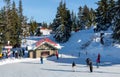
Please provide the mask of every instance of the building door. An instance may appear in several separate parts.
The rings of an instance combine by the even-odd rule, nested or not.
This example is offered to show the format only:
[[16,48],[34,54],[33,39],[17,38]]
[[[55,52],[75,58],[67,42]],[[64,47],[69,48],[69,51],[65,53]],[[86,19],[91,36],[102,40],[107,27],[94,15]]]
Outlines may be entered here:
[[43,51],[42,53],[41,51],[41,56],[45,56],[46,57],[50,55],[50,52],[48,51]]

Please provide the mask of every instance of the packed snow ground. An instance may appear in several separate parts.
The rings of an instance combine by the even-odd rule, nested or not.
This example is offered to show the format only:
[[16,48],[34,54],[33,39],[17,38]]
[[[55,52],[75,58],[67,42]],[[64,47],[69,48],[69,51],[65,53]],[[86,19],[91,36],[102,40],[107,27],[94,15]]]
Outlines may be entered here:
[[[72,36],[67,43],[61,44],[60,44],[62,48],[63,49],[59,50],[59,60],[56,59],[56,57],[52,57],[45,59],[44,60],[44,64],[40,64],[40,62],[39,58],[37,59],[24,58],[20,59],[11,58],[7,59],[0,60],[0,77],[120,77],[120,56],[120,45],[118,44],[113,44],[111,43],[112,39],[110,39],[110,33],[105,33],[106,38],[105,36],[104,40],[106,43],[104,46],[100,44],[100,42],[99,33],[94,33],[92,29],[88,30],[84,30],[79,32],[73,33],[72,32]],[[91,58],[91,59],[93,63],[93,72],[91,73],[90,74],[89,69],[86,65],[85,61],[87,57]],[[28,38],[26,46],[27,45],[31,45],[40,39],[41,38],[37,38],[32,37]],[[99,68],[96,68],[96,62],[97,54],[100,53],[101,55],[101,63]],[[87,42],[90,41],[91,41],[89,46],[85,49],[81,49],[81,46]],[[76,65],[76,72],[73,72],[72,70],[72,66],[71,66],[73,61],[75,61]],[[49,37],[50,38],[53,40],[54,40],[53,38]]]
[[[4,65],[0,66],[0,77],[94,77],[92,76],[97,77],[120,77],[120,65],[118,64],[119,65],[105,66],[100,66],[100,68],[96,68],[96,67],[95,65],[92,73],[89,72],[89,68],[84,64],[81,64],[81,61],[83,61],[83,58],[78,58],[70,56],[66,56],[64,55],[58,60],[56,60],[56,57],[49,58],[48,60],[44,60],[44,64],[40,64],[40,63],[39,59],[35,59],[30,61],[31,60],[27,61],[23,61],[19,63],[9,64]],[[80,64],[77,64],[76,68],[76,72],[73,72],[72,69],[70,62],[74,61],[73,60],[77,61]],[[70,63],[62,63],[62,61],[63,61],[65,60]]]

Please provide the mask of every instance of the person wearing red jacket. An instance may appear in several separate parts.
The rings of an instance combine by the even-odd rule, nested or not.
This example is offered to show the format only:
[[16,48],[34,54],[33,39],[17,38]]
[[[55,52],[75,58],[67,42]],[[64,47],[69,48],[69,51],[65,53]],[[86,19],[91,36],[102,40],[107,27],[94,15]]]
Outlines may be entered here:
[[58,60],[59,58],[58,51],[56,51],[56,56]]
[[98,67],[99,69],[100,59],[100,54],[99,52],[96,60],[97,69]]

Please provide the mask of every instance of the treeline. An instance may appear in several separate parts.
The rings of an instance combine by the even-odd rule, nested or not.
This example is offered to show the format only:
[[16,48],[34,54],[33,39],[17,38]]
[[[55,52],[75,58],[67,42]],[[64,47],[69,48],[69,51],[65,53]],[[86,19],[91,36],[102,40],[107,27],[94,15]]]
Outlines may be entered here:
[[[97,32],[108,30],[110,27],[113,31],[113,33],[112,35],[114,39],[120,41],[120,4],[120,0],[99,0],[96,4],[98,5],[97,9],[88,8],[88,6],[86,5],[82,7],[81,5],[78,9],[78,13],[74,13],[74,9],[73,11],[71,11],[66,7],[66,3],[62,2],[62,1],[60,2],[58,8],[57,6],[57,11],[54,19],[52,23],[48,24],[46,22],[40,23],[40,25],[46,28],[49,28],[53,30],[55,40],[59,42],[63,43],[69,40],[72,31],[76,31],[75,32],[79,30],[88,29],[92,26],[93,26],[97,27],[94,29],[96,33]],[[22,1],[20,0],[19,0],[19,4],[17,8],[16,5],[14,1],[12,3],[11,0],[4,0],[5,4],[5,6],[1,9],[0,10],[0,43],[7,44],[8,40],[13,45],[22,43],[21,42],[21,39],[27,37],[25,36],[34,35],[40,36],[41,35],[40,31],[38,27],[39,25],[35,20],[31,19],[29,25],[27,22],[27,17],[23,15]]]

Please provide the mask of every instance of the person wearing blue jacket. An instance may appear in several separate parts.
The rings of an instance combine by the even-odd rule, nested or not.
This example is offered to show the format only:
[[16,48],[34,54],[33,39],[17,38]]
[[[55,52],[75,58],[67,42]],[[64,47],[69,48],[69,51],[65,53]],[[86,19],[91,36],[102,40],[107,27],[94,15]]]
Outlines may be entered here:
[[43,63],[43,57],[41,55],[40,59],[42,65]]

